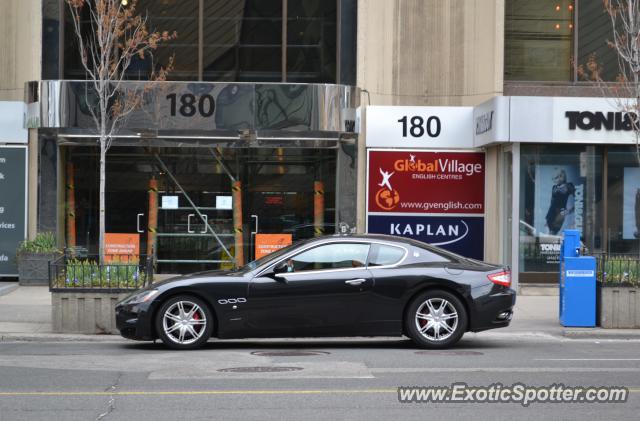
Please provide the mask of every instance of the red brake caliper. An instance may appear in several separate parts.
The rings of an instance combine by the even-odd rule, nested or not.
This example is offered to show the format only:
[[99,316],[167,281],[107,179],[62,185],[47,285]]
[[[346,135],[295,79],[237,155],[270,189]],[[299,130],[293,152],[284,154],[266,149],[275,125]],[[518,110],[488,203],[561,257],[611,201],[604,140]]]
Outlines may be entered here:
[[419,324],[421,328],[425,328],[423,327],[427,324],[427,320],[423,319],[425,318],[420,318],[419,320]]
[[[199,312],[195,312],[193,316],[193,319],[196,320],[200,320],[201,317],[200,316]],[[199,330],[200,327],[201,329],[201,325],[196,325],[194,328],[194,329]]]

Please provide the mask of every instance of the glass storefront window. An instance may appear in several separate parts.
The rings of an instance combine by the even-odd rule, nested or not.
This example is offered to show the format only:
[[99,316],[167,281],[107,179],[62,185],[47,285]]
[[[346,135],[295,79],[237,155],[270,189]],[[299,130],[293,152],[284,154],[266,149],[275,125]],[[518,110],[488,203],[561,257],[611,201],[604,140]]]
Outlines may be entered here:
[[611,253],[638,253],[640,249],[640,169],[635,147],[610,147],[607,156],[607,231],[606,235],[607,241],[607,250]]
[[524,282],[536,282],[535,273],[545,273],[544,280],[550,280],[549,272],[553,272],[557,278],[561,238],[563,229],[577,229],[581,231],[583,245],[593,252],[601,250],[603,234],[602,205],[602,148],[598,146],[580,145],[522,145],[521,150],[519,244],[519,258],[520,280]]
[[570,0],[507,0],[505,6],[505,80],[546,81],[568,81],[572,79],[573,70],[571,64],[571,58],[573,54],[573,26],[574,2]]

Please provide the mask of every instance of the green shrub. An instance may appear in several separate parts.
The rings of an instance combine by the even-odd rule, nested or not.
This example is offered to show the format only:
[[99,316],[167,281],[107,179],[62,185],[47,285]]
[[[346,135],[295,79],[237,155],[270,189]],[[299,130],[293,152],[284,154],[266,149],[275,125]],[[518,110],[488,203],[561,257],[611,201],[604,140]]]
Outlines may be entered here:
[[628,284],[632,286],[640,286],[640,259],[636,256],[607,256],[599,261],[598,273],[597,276],[599,281],[605,284]]
[[96,260],[78,259],[70,259],[64,265],[64,269],[57,274],[54,287],[57,288],[105,288],[134,289],[143,287],[146,275],[145,271],[140,268],[137,262],[132,262],[124,263],[117,261],[105,262],[102,266]]
[[25,241],[20,244],[18,248],[18,253],[52,253],[59,252],[55,235],[53,232],[43,232],[36,235],[35,239]]

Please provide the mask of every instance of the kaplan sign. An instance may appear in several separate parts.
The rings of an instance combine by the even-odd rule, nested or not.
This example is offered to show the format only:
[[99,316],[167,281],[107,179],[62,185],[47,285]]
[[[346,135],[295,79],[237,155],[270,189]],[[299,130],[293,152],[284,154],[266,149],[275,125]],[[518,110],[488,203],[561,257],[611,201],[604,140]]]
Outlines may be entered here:
[[484,172],[485,158],[482,152],[430,152],[411,150],[369,150],[368,161],[368,175],[367,232],[380,233],[414,238],[472,258],[482,259],[484,244]]

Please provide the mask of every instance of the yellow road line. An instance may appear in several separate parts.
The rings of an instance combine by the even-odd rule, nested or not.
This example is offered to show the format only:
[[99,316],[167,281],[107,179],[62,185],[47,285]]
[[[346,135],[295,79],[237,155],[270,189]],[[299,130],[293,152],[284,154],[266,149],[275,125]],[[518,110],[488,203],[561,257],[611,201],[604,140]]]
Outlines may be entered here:
[[39,396],[56,396],[60,397],[75,396],[157,396],[180,395],[302,395],[325,394],[365,394],[388,393],[397,393],[397,389],[329,389],[307,390],[224,390],[180,391],[132,391],[110,392],[106,391],[96,392],[54,392],[0,392],[0,397]]
[[[0,392],[0,397],[42,397],[105,396],[181,396],[188,395],[192,396],[203,395],[310,395],[333,394],[397,394],[397,388],[390,388],[388,389],[328,389],[306,390],[218,390],[170,391],[131,391],[111,392],[107,391],[91,392],[87,391],[67,392],[62,391],[40,392]],[[628,388],[630,393],[640,393],[640,388]]]

